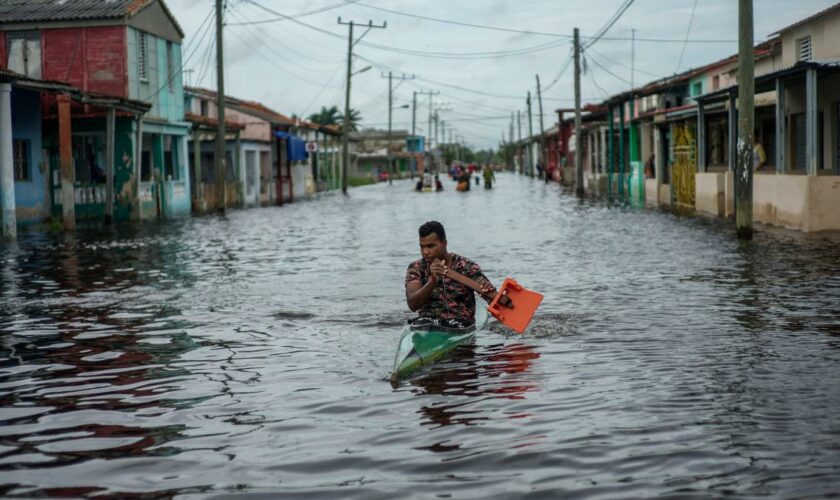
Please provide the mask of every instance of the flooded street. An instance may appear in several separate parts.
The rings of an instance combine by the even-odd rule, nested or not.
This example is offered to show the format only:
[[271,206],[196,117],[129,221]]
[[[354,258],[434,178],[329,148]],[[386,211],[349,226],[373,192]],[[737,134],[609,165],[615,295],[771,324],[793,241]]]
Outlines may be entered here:
[[[0,248],[2,371],[0,378],[0,494],[7,496],[145,495],[186,498],[249,493],[266,497],[403,498],[407,497],[502,498],[530,494],[548,497],[625,497],[670,496],[808,497],[840,492],[840,246],[836,237],[763,230],[750,243],[736,240],[732,223],[619,207],[567,195],[558,185],[500,173],[496,190],[458,193],[447,179],[444,193],[413,193],[409,180],[352,189],[348,198],[331,192],[314,201],[155,224],[120,226],[112,231],[80,230],[75,236],[33,231]],[[402,325],[411,316],[405,304],[403,282],[407,265],[419,256],[416,227],[433,218],[446,226],[450,250],[476,260],[496,285],[507,275],[546,296],[527,334],[521,337],[495,323],[450,359],[393,390],[387,380]]]

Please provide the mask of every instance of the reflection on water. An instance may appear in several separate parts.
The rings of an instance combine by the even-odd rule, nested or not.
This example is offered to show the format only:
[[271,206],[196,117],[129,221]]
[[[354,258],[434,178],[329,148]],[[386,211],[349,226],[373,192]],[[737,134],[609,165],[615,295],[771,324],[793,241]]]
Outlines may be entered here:
[[[767,230],[745,244],[734,239],[732,227],[720,221],[678,216],[569,197],[557,186],[500,174],[497,190],[414,194],[408,182],[359,188],[348,197],[329,194],[316,201],[165,223],[81,230],[76,236],[31,231],[0,250],[0,494],[6,496],[198,497],[249,493],[272,497],[396,498],[409,496],[507,498],[519,495],[631,497],[820,496],[840,491],[840,320],[840,253],[837,237]],[[444,221],[452,250],[474,258],[496,283],[509,274],[547,297],[524,337],[494,322],[452,356],[393,390],[385,381],[407,313],[402,286],[406,265],[417,257],[416,226],[430,218]]]

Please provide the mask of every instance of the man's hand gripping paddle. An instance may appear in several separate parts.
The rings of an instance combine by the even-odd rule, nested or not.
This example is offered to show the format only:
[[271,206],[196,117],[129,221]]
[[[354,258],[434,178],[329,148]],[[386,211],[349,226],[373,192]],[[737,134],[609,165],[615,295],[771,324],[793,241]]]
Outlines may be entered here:
[[538,307],[543,299],[543,295],[537,292],[526,289],[520,285],[512,278],[506,278],[495,296],[482,294],[482,288],[479,283],[455,271],[447,269],[443,275],[474,290],[487,299],[490,303],[487,309],[497,320],[521,334],[523,333],[532,319]]

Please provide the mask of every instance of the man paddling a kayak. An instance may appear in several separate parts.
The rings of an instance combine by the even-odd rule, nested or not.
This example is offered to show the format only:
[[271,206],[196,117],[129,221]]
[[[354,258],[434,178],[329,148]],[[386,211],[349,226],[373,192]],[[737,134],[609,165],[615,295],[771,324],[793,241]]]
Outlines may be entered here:
[[474,291],[466,286],[445,276],[448,270],[455,271],[477,282],[481,288],[480,296],[492,298],[496,293],[496,289],[484,275],[478,264],[460,255],[448,252],[446,236],[443,225],[436,221],[429,221],[419,227],[419,240],[422,258],[411,263],[408,267],[405,280],[406,300],[411,311],[418,312],[418,317],[412,323],[426,324],[450,328],[465,328],[474,325],[476,307]]

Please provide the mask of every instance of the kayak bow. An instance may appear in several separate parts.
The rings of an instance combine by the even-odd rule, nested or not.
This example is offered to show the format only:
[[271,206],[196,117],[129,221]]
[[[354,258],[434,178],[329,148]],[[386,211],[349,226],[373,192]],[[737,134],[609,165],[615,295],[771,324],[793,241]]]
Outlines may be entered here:
[[477,331],[483,328],[487,322],[488,315],[479,313],[483,318],[478,318],[475,325],[467,328],[457,329],[424,326],[418,327],[406,326],[400,338],[390,379],[393,386],[419,370],[436,362],[450,354],[459,346],[473,339]]

